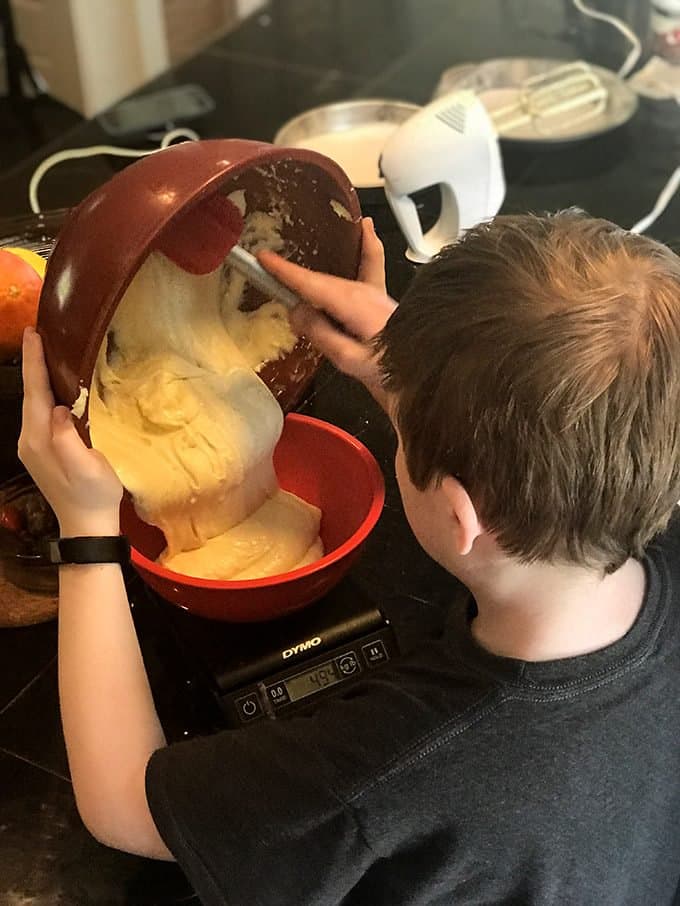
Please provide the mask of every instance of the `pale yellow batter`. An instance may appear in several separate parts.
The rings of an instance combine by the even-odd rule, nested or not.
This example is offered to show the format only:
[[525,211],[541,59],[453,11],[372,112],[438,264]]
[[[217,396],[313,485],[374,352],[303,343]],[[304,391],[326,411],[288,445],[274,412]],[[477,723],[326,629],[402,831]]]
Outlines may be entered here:
[[[255,578],[291,570],[324,555],[319,538],[320,510],[296,497],[279,490],[271,458],[284,423],[280,406],[254,370],[293,348],[295,341],[284,307],[274,301],[246,314],[237,309],[245,283],[238,273],[221,268],[205,276],[189,275],[156,251],[147,258],[121,300],[99,355],[90,395],[90,432],[93,445],[105,454],[130,492],[140,517],[164,530],[167,546],[160,559],[167,567],[183,574],[218,579]],[[254,250],[263,245],[280,246],[275,220],[264,213],[247,218],[242,242]]]

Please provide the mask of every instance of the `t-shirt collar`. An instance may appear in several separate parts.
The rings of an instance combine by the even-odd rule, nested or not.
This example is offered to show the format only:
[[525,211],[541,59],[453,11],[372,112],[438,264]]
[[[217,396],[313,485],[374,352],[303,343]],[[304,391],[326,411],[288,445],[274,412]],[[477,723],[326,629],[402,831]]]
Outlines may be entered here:
[[566,684],[577,686],[603,679],[606,674],[626,668],[633,661],[646,655],[651,648],[668,609],[670,597],[670,583],[665,563],[659,553],[652,549],[643,560],[646,577],[646,588],[643,602],[635,622],[624,636],[610,645],[588,654],[548,661],[532,662],[495,655],[478,644],[471,633],[471,621],[477,609],[472,598],[453,609],[447,622],[445,641],[452,653],[478,672],[493,676],[498,682],[535,689],[564,689]]

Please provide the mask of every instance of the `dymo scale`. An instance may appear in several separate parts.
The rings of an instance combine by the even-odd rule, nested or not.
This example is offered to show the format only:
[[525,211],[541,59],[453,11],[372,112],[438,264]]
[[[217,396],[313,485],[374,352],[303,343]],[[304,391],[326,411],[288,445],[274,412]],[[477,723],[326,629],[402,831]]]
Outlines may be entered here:
[[340,693],[351,684],[369,677],[395,657],[398,651],[392,626],[378,607],[366,598],[350,580],[344,580],[321,601],[283,619],[260,624],[223,624],[197,619],[174,607],[169,607],[166,617],[172,625],[175,641],[192,677],[201,676],[200,683],[210,689],[225,725],[241,728],[260,719],[276,719],[311,708],[323,697]]

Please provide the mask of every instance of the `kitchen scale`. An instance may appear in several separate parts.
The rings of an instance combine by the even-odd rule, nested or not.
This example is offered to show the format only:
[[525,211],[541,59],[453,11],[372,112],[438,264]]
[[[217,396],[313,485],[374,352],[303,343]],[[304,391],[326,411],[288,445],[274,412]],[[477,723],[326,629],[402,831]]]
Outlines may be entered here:
[[235,624],[203,619],[166,602],[145,586],[135,603],[155,612],[154,627],[159,628],[161,657],[174,675],[179,671],[184,683],[196,696],[212,698],[214,725],[238,728],[263,719],[278,719],[313,708],[319,700],[345,690],[349,685],[372,675],[397,655],[398,649],[392,626],[381,610],[350,579],[345,579],[320,601],[287,617],[265,623]]

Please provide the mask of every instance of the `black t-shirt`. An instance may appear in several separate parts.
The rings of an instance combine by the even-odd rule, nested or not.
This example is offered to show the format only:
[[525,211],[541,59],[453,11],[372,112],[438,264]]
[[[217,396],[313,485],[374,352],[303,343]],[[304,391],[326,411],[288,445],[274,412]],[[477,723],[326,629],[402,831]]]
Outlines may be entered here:
[[671,906],[680,874],[680,529],[677,524],[651,547],[645,562],[647,587],[644,605],[633,627],[619,642],[592,654],[549,662],[531,663],[493,656],[474,643],[464,607],[452,613],[444,635],[317,707],[311,715],[272,721],[172,745],[151,757],[146,779],[149,804],[159,831],[206,906],[382,906],[435,906],[508,904],[604,906]]

